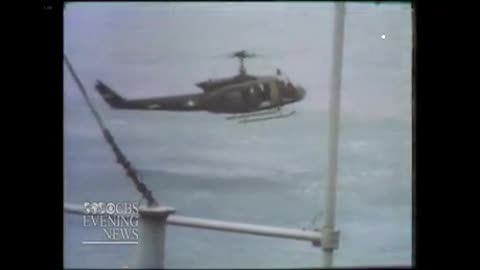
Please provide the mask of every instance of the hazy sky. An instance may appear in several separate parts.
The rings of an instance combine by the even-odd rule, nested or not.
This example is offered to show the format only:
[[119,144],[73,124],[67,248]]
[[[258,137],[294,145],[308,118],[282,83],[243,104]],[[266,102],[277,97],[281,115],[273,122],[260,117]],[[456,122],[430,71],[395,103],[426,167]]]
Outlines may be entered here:
[[[86,85],[92,90],[96,79],[101,79],[127,98],[183,94],[201,91],[194,84],[205,79],[234,75],[238,68],[236,61],[222,56],[236,50],[249,49],[266,57],[246,61],[247,71],[256,74],[272,74],[278,66],[296,83],[303,85],[307,91],[307,98],[296,107],[325,110],[328,106],[329,83],[331,71],[334,3],[296,2],[274,3],[209,3],[75,3],[67,5],[64,20],[65,27],[64,42],[65,51]],[[388,117],[411,119],[411,26],[410,7],[406,4],[347,3],[342,96],[342,112],[356,115]],[[65,74],[65,96],[66,104],[81,97],[74,87],[70,74]],[[97,98],[96,93],[90,92]]]

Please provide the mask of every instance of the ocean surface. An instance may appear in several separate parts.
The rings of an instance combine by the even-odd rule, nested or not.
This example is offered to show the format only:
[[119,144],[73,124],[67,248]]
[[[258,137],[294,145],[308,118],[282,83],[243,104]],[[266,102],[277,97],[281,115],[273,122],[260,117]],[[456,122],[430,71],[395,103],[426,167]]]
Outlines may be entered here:
[[[324,189],[327,176],[328,105],[334,6],[330,3],[211,3],[79,3],[67,4],[64,24],[65,32],[64,49],[114,137],[130,161],[142,174],[147,185],[161,204],[173,207],[182,215],[294,228],[317,229],[323,225]],[[410,6],[403,4],[364,4],[347,4],[344,68],[343,72],[336,225],[341,232],[339,249],[335,253],[334,266],[380,266],[412,264],[412,216],[411,27]],[[194,84],[205,79],[234,75],[237,71],[237,63],[223,55],[242,49],[249,49],[265,56],[246,62],[247,71],[254,74],[273,74],[277,67],[283,70],[293,82],[301,84],[307,89],[306,100],[283,108],[298,111],[293,117],[269,121],[242,124],[224,119],[226,115],[199,113],[112,111],[93,89],[96,79],[102,80],[126,98],[173,95],[200,92]],[[82,204],[86,201],[136,201],[141,199],[111,152],[66,68],[64,82],[64,168],[64,199],[66,203]],[[168,226],[167,232],[165,267],[170,268],[259,268],[316,267],[322,266],[322,251],[306,242]],[[64,264],[66,268],[134,268],[137,261],[137,245],[83,245],[82,241],[102,238],[101,231],[85,227],[81,216],[65,214]]]

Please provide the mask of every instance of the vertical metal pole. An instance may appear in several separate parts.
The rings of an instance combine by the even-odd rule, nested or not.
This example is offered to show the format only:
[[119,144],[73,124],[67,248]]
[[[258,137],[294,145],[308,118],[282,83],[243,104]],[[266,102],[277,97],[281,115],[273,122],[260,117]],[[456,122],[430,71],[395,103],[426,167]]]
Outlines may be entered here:
[[338,245],[338,234],[335,230],[335,214],[336,192],[338,149],[338,138],[340,111],[340,99],[341,79],[343,56],[345,12],[345,2],[335,2],[334,34],[333,53],[333,59],[331,83],[330,104],[329,135],[328,177],[326,185],[325,204],[325,221],[323,229],[324,239],[322,243],[324,262],[324,267],[329,268],[333,266],[333,253]]
[[138,268],[143,269],[164,269],[165,241],[166,222],[168,215],[175,212],[174,208],[164,207],[152,207],[148,208],[139,208],[139,257]]

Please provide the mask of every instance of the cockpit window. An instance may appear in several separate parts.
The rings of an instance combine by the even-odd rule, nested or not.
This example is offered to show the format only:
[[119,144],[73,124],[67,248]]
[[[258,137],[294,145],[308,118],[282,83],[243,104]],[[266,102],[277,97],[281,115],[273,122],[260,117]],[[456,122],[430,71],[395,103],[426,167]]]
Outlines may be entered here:
[[286,87],[287,86],[291,83],[290,82],[288,78],[284,76],[280,77],[278,79],[281,85]]
[[277,76],[278,80],[285,86],[286,86],[291,83],[290,82],[289,78],[282,72],[278,72],[280,70],[277,70]]

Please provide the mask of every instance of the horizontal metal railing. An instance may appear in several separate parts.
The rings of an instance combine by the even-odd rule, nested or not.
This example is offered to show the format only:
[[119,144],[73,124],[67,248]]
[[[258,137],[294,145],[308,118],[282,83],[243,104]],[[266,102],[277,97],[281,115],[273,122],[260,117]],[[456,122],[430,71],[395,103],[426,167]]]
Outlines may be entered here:
[[[168,215],[166,222],[169,225],[195,228],[211,230],[254,235],[278,238],[291,239],[309,241],[316,245],[320,244],[322,237],[321,232],[296,229],[284,228],[272,226],[258,225],[236,222],[231,222],[209,219],[175,215]],[[65,204],[64,207],[64,211],[73,214],[87,214],[81,205]]]

